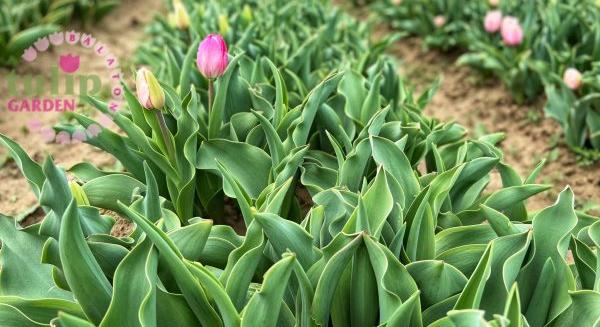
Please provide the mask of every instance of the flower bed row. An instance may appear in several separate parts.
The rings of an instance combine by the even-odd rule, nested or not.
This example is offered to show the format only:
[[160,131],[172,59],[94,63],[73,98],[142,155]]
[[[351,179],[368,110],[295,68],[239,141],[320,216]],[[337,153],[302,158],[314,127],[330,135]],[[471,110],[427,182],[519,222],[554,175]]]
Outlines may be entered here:
[[389,1],[378,1],[374,6],[393,27],[422,36],[428,46],[444,49],[459,48],[468,51],[457,61],[496,76],[503,81],[518,102],[534,99],[544,92],[547,99],[545,113],[559,122],[564,130],[566,142],[570,148],[589,159],[597,159],[600,148],[600,81],[598,75],[600,49],[597,45],[600,35],[600,8],[596,2],[591,0],[548,1],[492,0],[488,1],[428,0]]
[[[69,169],[72,180],[48,157],[42,165],[31,160],[18,144],[0,134],[0,143],[9,149],[47,214],[42,222],[22,229],[12,218],[0,216],[0,282],[0,320],[10,326],[357,326],[546,326],[591,325],[600,319],[599,267],[600,219],[574,211],[572,190],[565,188],[554,205],[534,214],[526,209],[526,200],[550,187],[534,183],[543,165],[523,179],[503,161],[503,154],[495,145],[504,135],[493,134],[470,140],[460,125],[433,120],[420,113],[431,97],[431,91],[417,97],[407,90],[392,61],[381,54],[386,44],[369,44],[370,29],[320,1],[238,0],[200,3],[175,1],[170,21],[160,19],[150,28],[155,41],[140,50],[140,56],[148,65],[137,72],[135,93],[125,89],[128,111],[112,113],[100,99],[88,99],[99,111],[112,116],[122,133],[104,129],[86,142],[114,155],[125,167],[125,172],[104,171],[84,162]],[[131,234],[119,237],[110,233],[115,224],[107,209],[135,223]],[[72,112],[73,123],[55,127],[69,132],[95,124],[92,118]],[[229,224],[233,218],[225,206],[232,201],[243,223],[243,233],[237,233]],[[493,173],[501,175],[501,187],[488,188]],[[566,260],[569,250],[575,262]]]

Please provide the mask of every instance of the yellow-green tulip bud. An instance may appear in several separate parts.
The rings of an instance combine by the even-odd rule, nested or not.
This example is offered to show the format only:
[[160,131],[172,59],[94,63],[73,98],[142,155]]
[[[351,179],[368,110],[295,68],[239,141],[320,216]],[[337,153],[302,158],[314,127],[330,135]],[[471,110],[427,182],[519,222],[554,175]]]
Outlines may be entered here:
[[197,4],[196,7],[196,15],[200,17],[201,17],[205,16],[206,12],[206,8],[205,8],[204,4]]
[[180,29],[187,29],[190,25],[190,21],[189,16],[186,10],[184,5],[180,2],[178,1],[174,3],[174,18],[175,26],[179,28]]
[[230,28],[228,21],[228,17],[226,15],[222,14],[218,16],[218,23],[219,31],[221,35],[226,35],[228,32]]
[[83,189],[79,184],[74,181],[69,181],[68,184],[72,194],[78,206],[89,206],[90,204],[89,200]]
[[243,7],[242,11],[241,16],[243,20],[247,23],[251,22],[253,18],[253,15],[251,7],[247,4]]

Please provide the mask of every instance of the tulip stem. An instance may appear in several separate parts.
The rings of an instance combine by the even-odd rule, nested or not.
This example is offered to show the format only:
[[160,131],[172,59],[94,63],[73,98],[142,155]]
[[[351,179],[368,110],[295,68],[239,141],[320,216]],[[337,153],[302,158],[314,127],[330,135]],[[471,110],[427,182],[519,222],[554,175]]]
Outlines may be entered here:
[[212,109],[214,98],[214,78],[213,80],[212,78],[208,80],[208,112],[210,115],[210,113]]
[[166,148],[167,154],[170,160],[174,165],[176,164],[175,159],[175,153],[172,142],[171,143],[170,133],[167,126],[166,122],[161,110],[154,110],[156,114],[164,143]]

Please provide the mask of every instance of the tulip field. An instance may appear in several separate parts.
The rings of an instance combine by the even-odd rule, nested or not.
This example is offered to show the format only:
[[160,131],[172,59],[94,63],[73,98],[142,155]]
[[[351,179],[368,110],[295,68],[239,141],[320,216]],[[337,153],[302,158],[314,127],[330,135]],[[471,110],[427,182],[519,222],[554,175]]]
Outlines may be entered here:
[[600,47],[600,2],[589,0],[540,1],[530,0],[103,0],[5,0],[0,9],[0,327],[43,326],[71,327],[188,326],[384,326],[495,327],[600,326]]

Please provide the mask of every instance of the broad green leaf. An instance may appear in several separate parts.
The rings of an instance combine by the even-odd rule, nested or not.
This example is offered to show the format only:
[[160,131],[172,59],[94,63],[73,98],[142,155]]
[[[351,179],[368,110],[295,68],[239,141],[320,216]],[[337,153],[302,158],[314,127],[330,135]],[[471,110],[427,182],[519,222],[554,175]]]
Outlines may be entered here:
[[73,295],[56,287],[52,279],[51,272],[51,266],[41,262],[42,251],[46,238],[42,236],[38,235],[39,225],[34,225],[21,230],[17,230],[16,223],[13,219],[0,214],[0,239],[2,243],[0,250],[0,265],[2,268],[0,271],[0,295],[4,296],[11,295],[29,299],[54,298],[58,299],[73,300]]
[[456,268],[442,261],[432,260],[426,260],[410,263],[406,268],[418,286],[422,306],[425,309],[452,296],[461,292],[467,283],[467,278]]
[[135,189],[145,190],[145,185],[137,180],[127,175],[113,174],[94,179],[83,185],[83,189],[92,206],[118,211],[117,200],[127,204],[132,204],[132,197]]
[[308,94],[304,103],[302,104],[303,108],[301,116],[299,118],[296,126],[292,133],[292,139],[291,140],[295,146],[301,146],[306,144],[309,137],[309,133],[313,123],[314,119],[319,108],[327,99],[337,86],[343,74],[339,73],[332,73],[327,77]]
[[479,308],[486,283],[490,275],[490,255],[492,247],[489,244],[477,267],[462,291],[454,307],[454,310],[471,309],[475,309]]
[[344,248],[337,252],[326,262],[315,288],[315,297],[312,306],[312,310],[313,318],[317,324],[323,325],[327,324],[335,291],[340,285],[338,284],[340,277],[354,255],[357,249],[363,242],[364,234],[358,234],[355,236],[344,236],[344,238],[352,238],[344,247]]
[[[572,273],[566,262],[565,257],[569,242],[569,233],[576,225],[577,217],[573,207],[574,203],[573,194],[570,188],[566,188],[560,194],[556,204],[540,211],[533,219],[533,239],[534,251],[531,258],[519,274],[518,283],[524,312],[537,306],[536,310],[541,316],[537,315],[533,316],[526,313],[527,320],[533,325],[535,321],[544,323],[553,319],[568,308],[571,302],[568,291],[575,291],[575,281]],[[537,303],[531,302],[534,293],[541,288],[548,290],[552,302],[547,312],[540,312],[542,306]],[[540,282],[542,271],[549,259],[555,273],[553,277],[557,281],[551,280],[553,286],[546,284],[542,286]]]
[[113,285],[114,289],[111,302],[107,312],[99,326],[156,326],[156,285],[158,281],[157,271],[158,265],[158,255],[149,239],[145,239],[134,248],[123,260],[116,270],[113,280]]
[[175,245],[164,232],[144,218],[121,203],[119,203],[120,209],[126,216],[138,225],[146,234],[148,238],[152,241],[172,273],[187,302],[200,322],[213,326],[221,326],[222,322],[213,308],[209,303],[204,290],[198,280],[186,265],[185,260]]
[[265,274],[261,289],[252,296],[245,308],[243,313],[241,326],[276,326],[284,294],[288,285],[290,276],[294,267],[295,255],[291,254],[285,254],[283,258],[272,266]]
[[96,324],[100,322],[109,306],[112,293],[112,286],[102,271],[98,263],[94,258],[92,252],[84,239],[80,223],[80,216],[75,201],[72,199],[62,218],[60,230],[59,249],[64,275],[74,296],[77,300],[88,318]]
[[[64,312],[82,318],[84,314],[81,308],[77,303],[61,299],[50,298],[38,299],[25,299],[21,297],[9,296],[0,296],[0,321],[3,326],[12,326],[43,325],[49,324],[53,318],[57,316],[59,312]],[[12,324],[10,323],[13,318],[21,322]]]
[[293,252],[304,268],[307,269],[320,258],[320,250],[314,247],[311,236],[299,225],[291,221],[284,219],[277,215],[268,213],[255,213],[254,217],[262,227],[270,242],[278,255],[282,255],[288,249]]
[[[272,165],[271,158],[261,149],[245,143],[234,142],[222,139],[216,139],[203,142],[198,152],[197,168],[207,170],[218,171],[217,160],[230,172],[232,176],[243,188],[251,198],[256,199],[264,188],[268,185],[269,178],[269,174]],[[236,196],[229,182],[225,181],[223,189],[230,198]]]
[[21,146],[17,143],[3,134],[0,133],[0,141],[9,151],[13,159],[21,171],[24,177],[26,178],[36,197],[39,198],[42,187],[45,180],[45,177],[39,164],[38,164],[30,158]]

